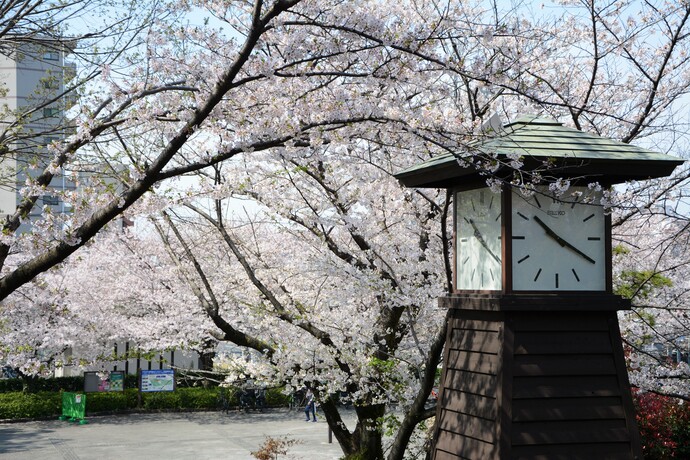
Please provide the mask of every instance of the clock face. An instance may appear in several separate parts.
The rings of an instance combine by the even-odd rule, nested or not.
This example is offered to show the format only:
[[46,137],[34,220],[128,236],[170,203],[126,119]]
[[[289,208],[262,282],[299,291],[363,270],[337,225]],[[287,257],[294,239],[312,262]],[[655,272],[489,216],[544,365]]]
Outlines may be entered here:
[[456,213],[456,290],[500,290],[502,286],[501,241],[501,196],[492,192],[486,188],[455,193]]
[[572,187],[560,198],[552,198],[545,188],[528,198],[513,190],[512,195],[512,274],[513,290],[528,291],[604,291],[606,286],[605,216],[602,207],[591,203],[599,203],[600,195],[595,195],[585,187]]

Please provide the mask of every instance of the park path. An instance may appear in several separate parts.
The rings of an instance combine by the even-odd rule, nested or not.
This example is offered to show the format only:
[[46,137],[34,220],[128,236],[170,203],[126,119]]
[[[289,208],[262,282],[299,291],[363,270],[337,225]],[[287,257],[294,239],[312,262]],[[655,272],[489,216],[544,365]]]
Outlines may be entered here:
[[[262,413],[210,412],[139,414],[87,417],[88,424],[80,425],[58,420],[0,424],[0,459],[27,460],[62,459],[66,460],[179,459],[201,460],[206,459],[255,460],[250,452],[258,450],[267,437],[292,439],[300,441],[288,449],[290,459],[317,460],[335,460],[341,457],[342,453],[335,440],[329,445],[327,424],[321,420],[315,423],[305,421],[303,412],[284,409],[273,409]],[[354,423],[354,412],[344,419],[346,423]]]

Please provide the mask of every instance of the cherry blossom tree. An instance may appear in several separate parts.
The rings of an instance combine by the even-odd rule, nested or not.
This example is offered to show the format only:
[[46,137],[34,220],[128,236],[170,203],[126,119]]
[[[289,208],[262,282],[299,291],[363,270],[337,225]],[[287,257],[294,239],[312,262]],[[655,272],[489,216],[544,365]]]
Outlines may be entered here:
[[[350,5],[292,0],[221,7],[199,3],[196,8],[208,8],[215,21],[185,29],[167,27],[180,17],[156,17],[156,27],[147,28],[147,43],[121,59],[129,65],[127,75],[113,75],[106,65],[102,74],[105,84],[80,101],[76,135],[53,147],[54,162],[25,189],[26,199],[4,225],[9,236],[56,170],[78,160],[76,153],[92,147],[90,155],[79,155],[77,166],[91,158],[101,174],[107,167],[122,185],[119,194],[98,189],[94,207],[74,203],[75,212],[65,219],[62,238],[16,267],[6,265],[7,256],[20,244],[10,237],[2,246],[0,292],[2,298],[43,271],[65,259],[157,183],[225,161],[242,152],[349,140],[383,130],[404,132],[419,152],[463,151],[468,137],[491,109],[512,115],[525,109],[568,115],[573,125],[629,142],[660,131],[674,121],[675,103],[687,92],[685,69],[687,7],[683,4],[654,7],[625,2],[608,5],[568,3],[563,14],[533,14],[529,5],[503,10],[498,4],[410,3],[410,8],[366,2]],[[365,126],[360,133],[347,132],[354,125]],[[184,4],[176,10],[190,11]]]
[[622,315],[623,334],[629,353],[631,382],[643,390],[690,400],[690,368],[688,364],[688,295],[689,289],[687,225],[686,219],[669,219],[664,210],[654,209],[642,212],[623,226],[624,231],[618,234],[619,244],[616,248],[617,292],[633,301],[634,309]]
[[[88,246],[61,273],[69,279],[60,295],[66,305],[65,318],[82,318],[72,325],[86,329],[79,342],[105,343],[128,338],[145,351],[171,347],[190,348],[211,340],[226,341],[256,350],[265,359],[248,367],[243,360],[236,363],[237,372],[296,389],[306,385],[317,393],[330,425],[346,453],[366,452],[382,457],[382,425],[388,401],[397,400],[408,407],[400,440],[405,445],[415,426],[434,411],[423,408],[434,380],[443,342],[443,313],[430,306],[449,286],[441,255],[447,252],[447,235],[438,233],[436,218],[449,212],[433,202],[446,196],[438,191],[417,202],[383,169],[372,163],[385,153],[378,149],[331,156],[329,164],[287,156],[285,150],[274,155],[264,154],[253,171],[218,167],[205,193],[218,198],[209,209],[195,199],[187,202],[187,212],[167,210],[151,224],[159,236],[159,240],[133,238],[117,232]],[[241,225],[225,216],[223,198],[244,182],[244,192],[268,205],[244,218]],[[329,396],[346,389],[357,411],[359,424],[351,433],[345,429],[338,408]],[[169,199],[160,197],[158,207],[169,207]],[[395,214],[396,200],[407,204]]]
[[[180,17],[158,17],[146,31],[144,46],[124,55],[117,73],[103,66],[100,83],[80,101],[76,135],[53,147],[54,161],[25,191],[26,199],[6,222],[0,247],[2,312],[1,351],[36,370],[64,347],[76,345],[75,330],[96,343],[128,337],[145,347],[193,347],[211,340],[227,341],[256,350],[264,358],[243,371],[263,379],[314,388],[344,453],[403,459],[414,429],[430,414],[423,408],[442,352],[445,313],[436,310],[434,299],[449,289],[448,196],[440,191],[403,190],[390,175],[439,153],[452,152],[486,172],[488,180],[522,184],[557,180],[557,170],[523,171],[520,157],[505,162],[516,174],[495,175],[501,159],[476,154],[470,146],[493,111],[508,119],[525,112],[549,115],[577,128],[685,156],[688,123],[678,114],[690,85],[688,2],[563,2],[537,11],[530,3],[505,6],[498,2],[335,2],[319,0],[256,1],[220,6],[215,2],[195,2],[195,13],[206,9],[209,21],[187,27],[172,26]],[[640,361],[649,327],[662,324],[676,327],[654,331],[677,336],[688,324],[683,312],[687,265],[682,237],[686,234],[688,168],[681,168],[668,180],[626,184],[614,203],[619,290],[632,298],[636,308],[625,327],[640,385],[649,386],[681,368],[664,373]],[[47,215],[31,235],[11,235],[57,169],[72,166],[91,171],[83,187],[66,197],[75,209],[70,215]],[[97,234],[123,213],[132,220],[150,220],[152,235]],[[353,399],[359,425],[348,431],[328,394],[346,389]],[[233,196],[259,203],[240,219],[225,208]],[[386,405],[394,399],[405,405],[404,415],[395,421]],[[96,359],[108,351],[94,345],[85,359]],[[389,446],[383,442],[386,427],[394,436]],[[189,4],[182,3],[173,10],[188,13]],[[683,384],[666,389],[684,395]]]

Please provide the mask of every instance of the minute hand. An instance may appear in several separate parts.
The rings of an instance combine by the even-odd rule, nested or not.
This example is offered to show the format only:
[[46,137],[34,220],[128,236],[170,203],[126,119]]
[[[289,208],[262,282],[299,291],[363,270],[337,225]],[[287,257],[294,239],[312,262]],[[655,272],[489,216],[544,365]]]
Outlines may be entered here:
[[474,231],[474,235],[480,243],[496,261],[500,264],[501,262],[500,258],[493,252],[487,243],[484,239],[483,236],[476,225],[472,219],[465,219],[472,227]]
[[591,263],[595,265],[596,261],[587,255],[555,233],[552,229],[545,224],[538,216],[534,216],[534,220],[544,229],[546,233],[563,247],[567,247]]

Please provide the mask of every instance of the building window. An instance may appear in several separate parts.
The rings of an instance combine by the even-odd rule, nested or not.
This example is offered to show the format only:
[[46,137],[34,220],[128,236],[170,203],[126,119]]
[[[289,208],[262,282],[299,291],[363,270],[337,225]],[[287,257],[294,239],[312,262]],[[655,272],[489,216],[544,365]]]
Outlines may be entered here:
[[59,198],[54,196],[48,195],[43,195],[42,198],[44,205],[49,205],[54,206],[59,205]]
[[49,51],[44,53],[43,58],[46,60],[54,61],[58,61],[59,59],[59,52],[55,51]]
[[43,141],[44,141],[44,145],[48,146],[52,144],[54,142],[58,142],[60,141],[60,137],[56,136],[44,136]]
[[60,113],[60,109],[51,107],[47,108],[43,108],[43,116],[46,118],[58,117]]

